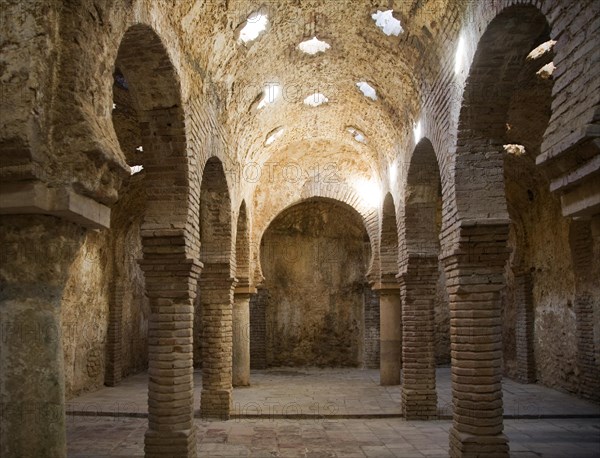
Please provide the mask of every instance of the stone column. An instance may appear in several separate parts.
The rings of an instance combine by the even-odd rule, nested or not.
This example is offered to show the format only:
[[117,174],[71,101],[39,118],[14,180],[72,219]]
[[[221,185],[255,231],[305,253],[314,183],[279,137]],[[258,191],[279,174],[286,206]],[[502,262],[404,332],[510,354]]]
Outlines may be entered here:
[[445,266],[450,305],[453,414],[453,425],[450,432],[450,457],[488,456],[509,457],[508,439],[503,433],[502,368],[502,339],[501,292],[505,285],[505,265],[510,251],[507,247],[508,221],[503,220],[476,222],[462,222],[458,244],[453,251],[443,256]]
[[232,407],[232,312],[233,292],[236,282],[230,275],[228,264],[206,264],[200,280],[202,316],[202,335],[203,339],[202,352],[202,386],[200,410],[202,418],[228,420]]
[[377,288],[379,293],[380,313],[380,382],[382,386],[391,385],[399,385],[401,382],[402,358],[402,310],[400,298],[399,286],[396,279],[392,277],[383,279]]
[[402,383],[402,400],[403,412],[406,420],[429,420],[437,418],[436,370],[435,357],[435,324],[434,305],[437,282],[439,276],[438,261],[437,256],[411,256],[404,271],[399,275],[400,288],[403,307],[402,313],[403,337],[402,358],[403,362]]
[[233,372],[232,379],[234,387],[250,385],[250,312],[249,307],[251,294],[257,293],[255,289],[248,286],[238,286],[235,288],[233,311],[233,362],[232,360]]
[[525,383],[535,383],[536,379],[536,374],[534,356],[534,315],[532,291],[533,286],[531,273],[527,272],[517,272],[515,275],[515,295],[517,318],[517,322],[515,331],[516,341],[517,377],[520,382]]
[[[146,288],[151,310],[148,330],[149,362],[149,379],[148,400],[149,426],[145,436],[145,458],[167,456],[196,457],[196,442],[194,421],[193,376],[193,319],[197,280],[201,270],[201,265],[197,260],[173,255],[167,257],[167,252],[180,251],[181,244],[169,244],[169,239],[176,238],[166,236],[167,231],[154,231],[166,234],[164,238],[154,237],[153,241],[144,240],[144,252],[145,258],[140,264],[145,275]],[[146,257],[150,244],[158,254],[164,252],[165,256]],[[142,237],[146,238],[151,231],[142,231]]]
[[0,221],[0,326],[2,333],[0,349],[0,457],[34,457],[41,456],[66,457],[65,402],[64,366],[61,321],[61,300],[66,283],[71,273],[70,268],[76,257],[83,240],[83,232],[79,226],[51,216],[33,215],[29,216],[1,216]]

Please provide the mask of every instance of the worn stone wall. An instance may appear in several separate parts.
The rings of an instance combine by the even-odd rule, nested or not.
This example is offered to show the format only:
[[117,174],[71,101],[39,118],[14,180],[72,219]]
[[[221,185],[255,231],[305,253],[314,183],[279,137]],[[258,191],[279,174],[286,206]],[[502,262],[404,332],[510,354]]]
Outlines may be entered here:
[[131,375],[146,369],[148,362],[148,323],[150,311],[145,289],[145,280],[138,262],[142,257],[142,244],[140,232],[145,206],[144,171],[130,178],[120,200],[113,209],[113,242],[114,252],[113,259],[114,267],[113,284],[122,291],[121,301],[122,310],[121,323],[121,354],[122,376]]
[[142,273],[137,261],[141,258],[140,226],[144,205],[143,176],[135,174],[126,186],[120,199],[113,209],[113,226],[111,231],[91,231],[86,234],[85,240],[70,270],[61,305],[65,374],[66,396],[72,397],[83,392],[95,390],[103,385],[106,362],[107,328],[109,321],[109,308],[114,302],[114,288],[121,291],[117,299],[121,301],[120,331],[120,354],[122,377],[136,373],[147,368],[147,328],[149,312]]
[[366,233],[361,218],[342,204],[315,200],[297,205],[285,211],[273,222],[264,235],[261,255],[266,287],[270,295],[266,310],[267,330],[267,363],[272,366],[359,366],[362,362],[363,314],[363,289],[367,258],[365,246]]
[[104,384],[105,349],[110,297],[110,278],[112,274],[111,254],[108,232],[88,232],[82,246],[69,271],[69,277],[65,286],[61,304],[61,320],[63,332],[63,342],[66,397],[71,397],[83,392],[99,389]]

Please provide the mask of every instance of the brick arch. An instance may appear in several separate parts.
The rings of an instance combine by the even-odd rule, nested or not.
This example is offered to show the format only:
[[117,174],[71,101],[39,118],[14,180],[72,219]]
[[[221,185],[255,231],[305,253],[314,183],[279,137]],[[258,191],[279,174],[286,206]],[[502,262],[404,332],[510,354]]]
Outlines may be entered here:
[[200,189],[200,221],[199,225],[200,231],[200,261],[205,264],[219,265],[230,274],[235,267],[232,246],[232,212],[230,194],[223,164],[219,158],[215,156],[209,158],[204,167]]
[[411,157],[407,172],[404,207],[401,212],[400,234],[403,245],[400,251],[401,265],[405,265],[412,256],[438,256],[439,248],[439,227],[437,219],[438,207],[441,196],[441,178],[435,151],[431,141],[425,137],[417,144]]
[[[373,247],[373,241],[369,232],[365,218],[358,210],[347,202],[332,197],[318,196],[310,196],[298,199],[277,212],[277,214],[270,218],[264,229],[260,232],[260,237],[256,255],[258,260],[257,266],[262,270],[260,258],[260,247],[264,237],[272,223],[281,215],[292,208],[307,202],[318,201],[341,204],[343,208],[350,210],[354,214],[358,216],[364,224],[366,233],[369,238],[369,244],[372,251]],[[371,264],[373,261],[373,253],[371,250]],[[367,276],[370,274],[367,270]]]
[[250,280],[250,233],[246,202],[243,200],[240,206],[238,213],[236,236],[236,276],[240,284],[248,284]]
[[[282,212],[291,207],[305,200],[316,197],[328,198],[334,200],[344,203],[348,205],[361,216],[369,237],[371,249],[371,257],[367,274],[368,277],[379,278],[379,217],[377,209],[369,207],[361,198],[352,187],[344,183],[331,183],[331,184],[308,181],[303,187],[299,198],[295,200],[287,206],[280,208],[274,208],[265,222],[264,226],[259,229],[258,238],[258,243],[273,220]],[[257,278],[262,278],[261,273],[260,262],[256,262]],[[258,246],[256,252],[256,260],[260,259]]]
[[[190,180],[189,174],[190,166],[187,154],[187,141],[185,131],[184,111],[182,105],[180,79],[165,47],[157,33],[149,25],[137,24],[130,27],[124,35],[118,50],[115,66],[124,76],[138,112],[142,141],[146,188],[148,204],[143,226],[143,236],[152,237],[153,231],[160,230],[166,237],[179,237],[186,248],[193,246],[197,243],[194,232],[187,229],[191,221],[189,209]],[[147,254],[154,250],[148,247]]]
[[[301,198],[304,199],[315,197],[320,197],[333,199],[347,204],[360,214],[363,220],[370,240],[371,250],[371,258],[368,269],[367,276],[371,278],[375,278],[379,277],[379,217],[377,209],[368,206],[352,187],[345,183],[322,183],[310,181],[304,184],[301,194]],[[269,220],[269,224],[273,220],[276,214]]]
[[299,197],[286,206],[270,208],[270,212],[260,225],[253,227],[252,251],[254,271],[254,279],[257,285],[262,281],[262,272],[260,264],[260,241],[266,230],[273,220],[282,212],[288,208],[310,198],[319,197],[332,199],[346,204],[361,215],[370,240],[371,254],[367,276],[373,279],[379,279],[379,215],[377,209],[368,206],[352,187],[345,183],[326,183],[309,181],[304,184]]
[[[304,186],[301,192],[301,200],[316,197],[330,198],[347,204],[362,216],[368,233],[372,241],[378,240],[378,217],[377,210],[366,205],[361,198],[352,187],[344,183],[323,183],[312,181],[308,181]],[[269,224],[275,216],[275,215],[269,220]]]
[[506,132],[506,121],[512,95],[519,82],[515,76],[519,74],[530,51],[538,45],[549,39],[550,27],[544,15],[533,5],[515,5],[503,9],[488,25],[478,43],[465,85],[459,116],[455,157],[455,195],[458,219],[471,221],[482,220],[508,220],[508,215],[504,190],[503,171],[503,145]]
[[398,273],[398,229],[395,204],[391,193],[387,193],[384,199],[382,211],[381,233],[380,244],[380,249],[381,277],[386,276],[392,278]]

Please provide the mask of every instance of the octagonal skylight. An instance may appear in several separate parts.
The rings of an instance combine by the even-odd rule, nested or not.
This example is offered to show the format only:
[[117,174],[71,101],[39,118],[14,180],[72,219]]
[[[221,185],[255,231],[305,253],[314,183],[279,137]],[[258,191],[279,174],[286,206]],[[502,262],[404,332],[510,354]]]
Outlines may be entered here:
[[315,93],[310,95],[304,99],[303,103],[310,106],[315,107],[326,103],[329,101],[327,97],[323,94],[318,92]]
[[281,93],[281,86],[277,83],[268,83],[265,87],[263,94],[263,97],[257,105],[257,109],[260,110],[268,105],[273,103],[277,100]]
[[312,55],[316,54],[320,52],[324,52],[332,47],[326,42],[319,40],[316,36],[311,39],[301,42],[297,47],[304,53]]
[[282,125],[270,131],[267,135],[266,139],[264,143],[265,146],[268,146],[275,142],[278,138],[282,136],[285,130]]
[[532,60],[537,59],[549,52],[550,52],[556,43],[556,40],[550,40],[543,43],[532,50],[527,57],[528,60]]
[[266,28],[268,23],[268,19],[267,14],[259,10],[250,14],[247,19],[245,26],[241,30],[239,36],[239,40],[245,43],[255,40]]
[[377,100],[377,96],[376,91],[371,85],[364,81],[359,82],[355,84],[361,92],[367,97],[375,101]]
[[357,142],[365,144],[367,141],[365,136],[363,132],[358,129],[354,127],[348,127],[347,130]]
[[130,175],[133,175],[139,173],[143,170],[143,166],[141,165],[137,165],[133,166],[130,166]]
[[389,10],[383,11],[378,10],[377,12],[372,14],[371,17],[375,22],[376,26],[382,30],[388,37],[392,35],[397,36],[404,31],[401,25],[400,21],[393,16],[393,10]]

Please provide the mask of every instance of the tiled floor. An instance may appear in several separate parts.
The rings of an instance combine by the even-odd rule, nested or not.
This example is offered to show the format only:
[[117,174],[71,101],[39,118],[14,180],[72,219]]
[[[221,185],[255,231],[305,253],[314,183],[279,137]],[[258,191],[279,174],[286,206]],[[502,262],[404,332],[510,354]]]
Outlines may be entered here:
[[[452,421],[407,422],[400,418],[378,419],[330,419],[308,420],[276,419],[238,419],[225,422],[203,422],[197,419],[197,451],[199,457],[335,457],[345,458],[360,457],[447,457],[448,431]],[[600,419],[567,419],[553,420],[543,419],[539,420],[505,420],[505,430],[510,442],[511,456],[519,458],[596,458],[600,456]],[[147,426],[146,420],[138,418],[89,417],[71,416],[68,423],[69,457],[88,458],[143,456],[144,432]]]
[[[234,389],[234,414],[239,416],[226,422],[196,420],[198,457],[407,457],[447,457],[448,432],[452,421],[408,422],[399,417],[400,387],[379,387],[377,371],[349,370],[290,369],[252,372],[252,387]],[[506,419],[505,429],[510,441],[511,457],[600,458],[600,407],[559,392],[535,385],[522,385],[505,379],[504,391]],[[84,395],[69,402],[68,431],[69,457],[143,456],[144,432],[147,426],[146,418],[131,418],[132,415],[145,416],[147,375],[141,374],[124,380],[120,386]],[[437,374],[440,414],[450,414],[450,378],[448,369],[440,369]],[[200,374],[196,374],[196,404],[199,398]]]
[[[234,416],[253,417],[257,415],[273,418],[289,415],[300,417],[310,417],[333,416],[339,418],[397,416],[401,414],[400,386],[383,387],[379,385],[378,370],[340,369],[274,369],[262,371],[253,371],[251,375],[252,386],[234,389]],[[503,386],[505,417],[510,418],[525,418],[579,416],[600,416],[600,407],[572,396],[538,385],[527,385],[504,379]],[[147,375],[143,373],[124,379],[118,387],[106,388],[83,395],[67,402],[67,412],[120,415],[134,413],[141,416],[147,413]],[[438,412],[442,418],[450,418],[452,409],[451,396],[450,369],[441,367],[437,372]],[[201,386],[201,375],[198,371],[195,375],[195,404],[198,412]]]

